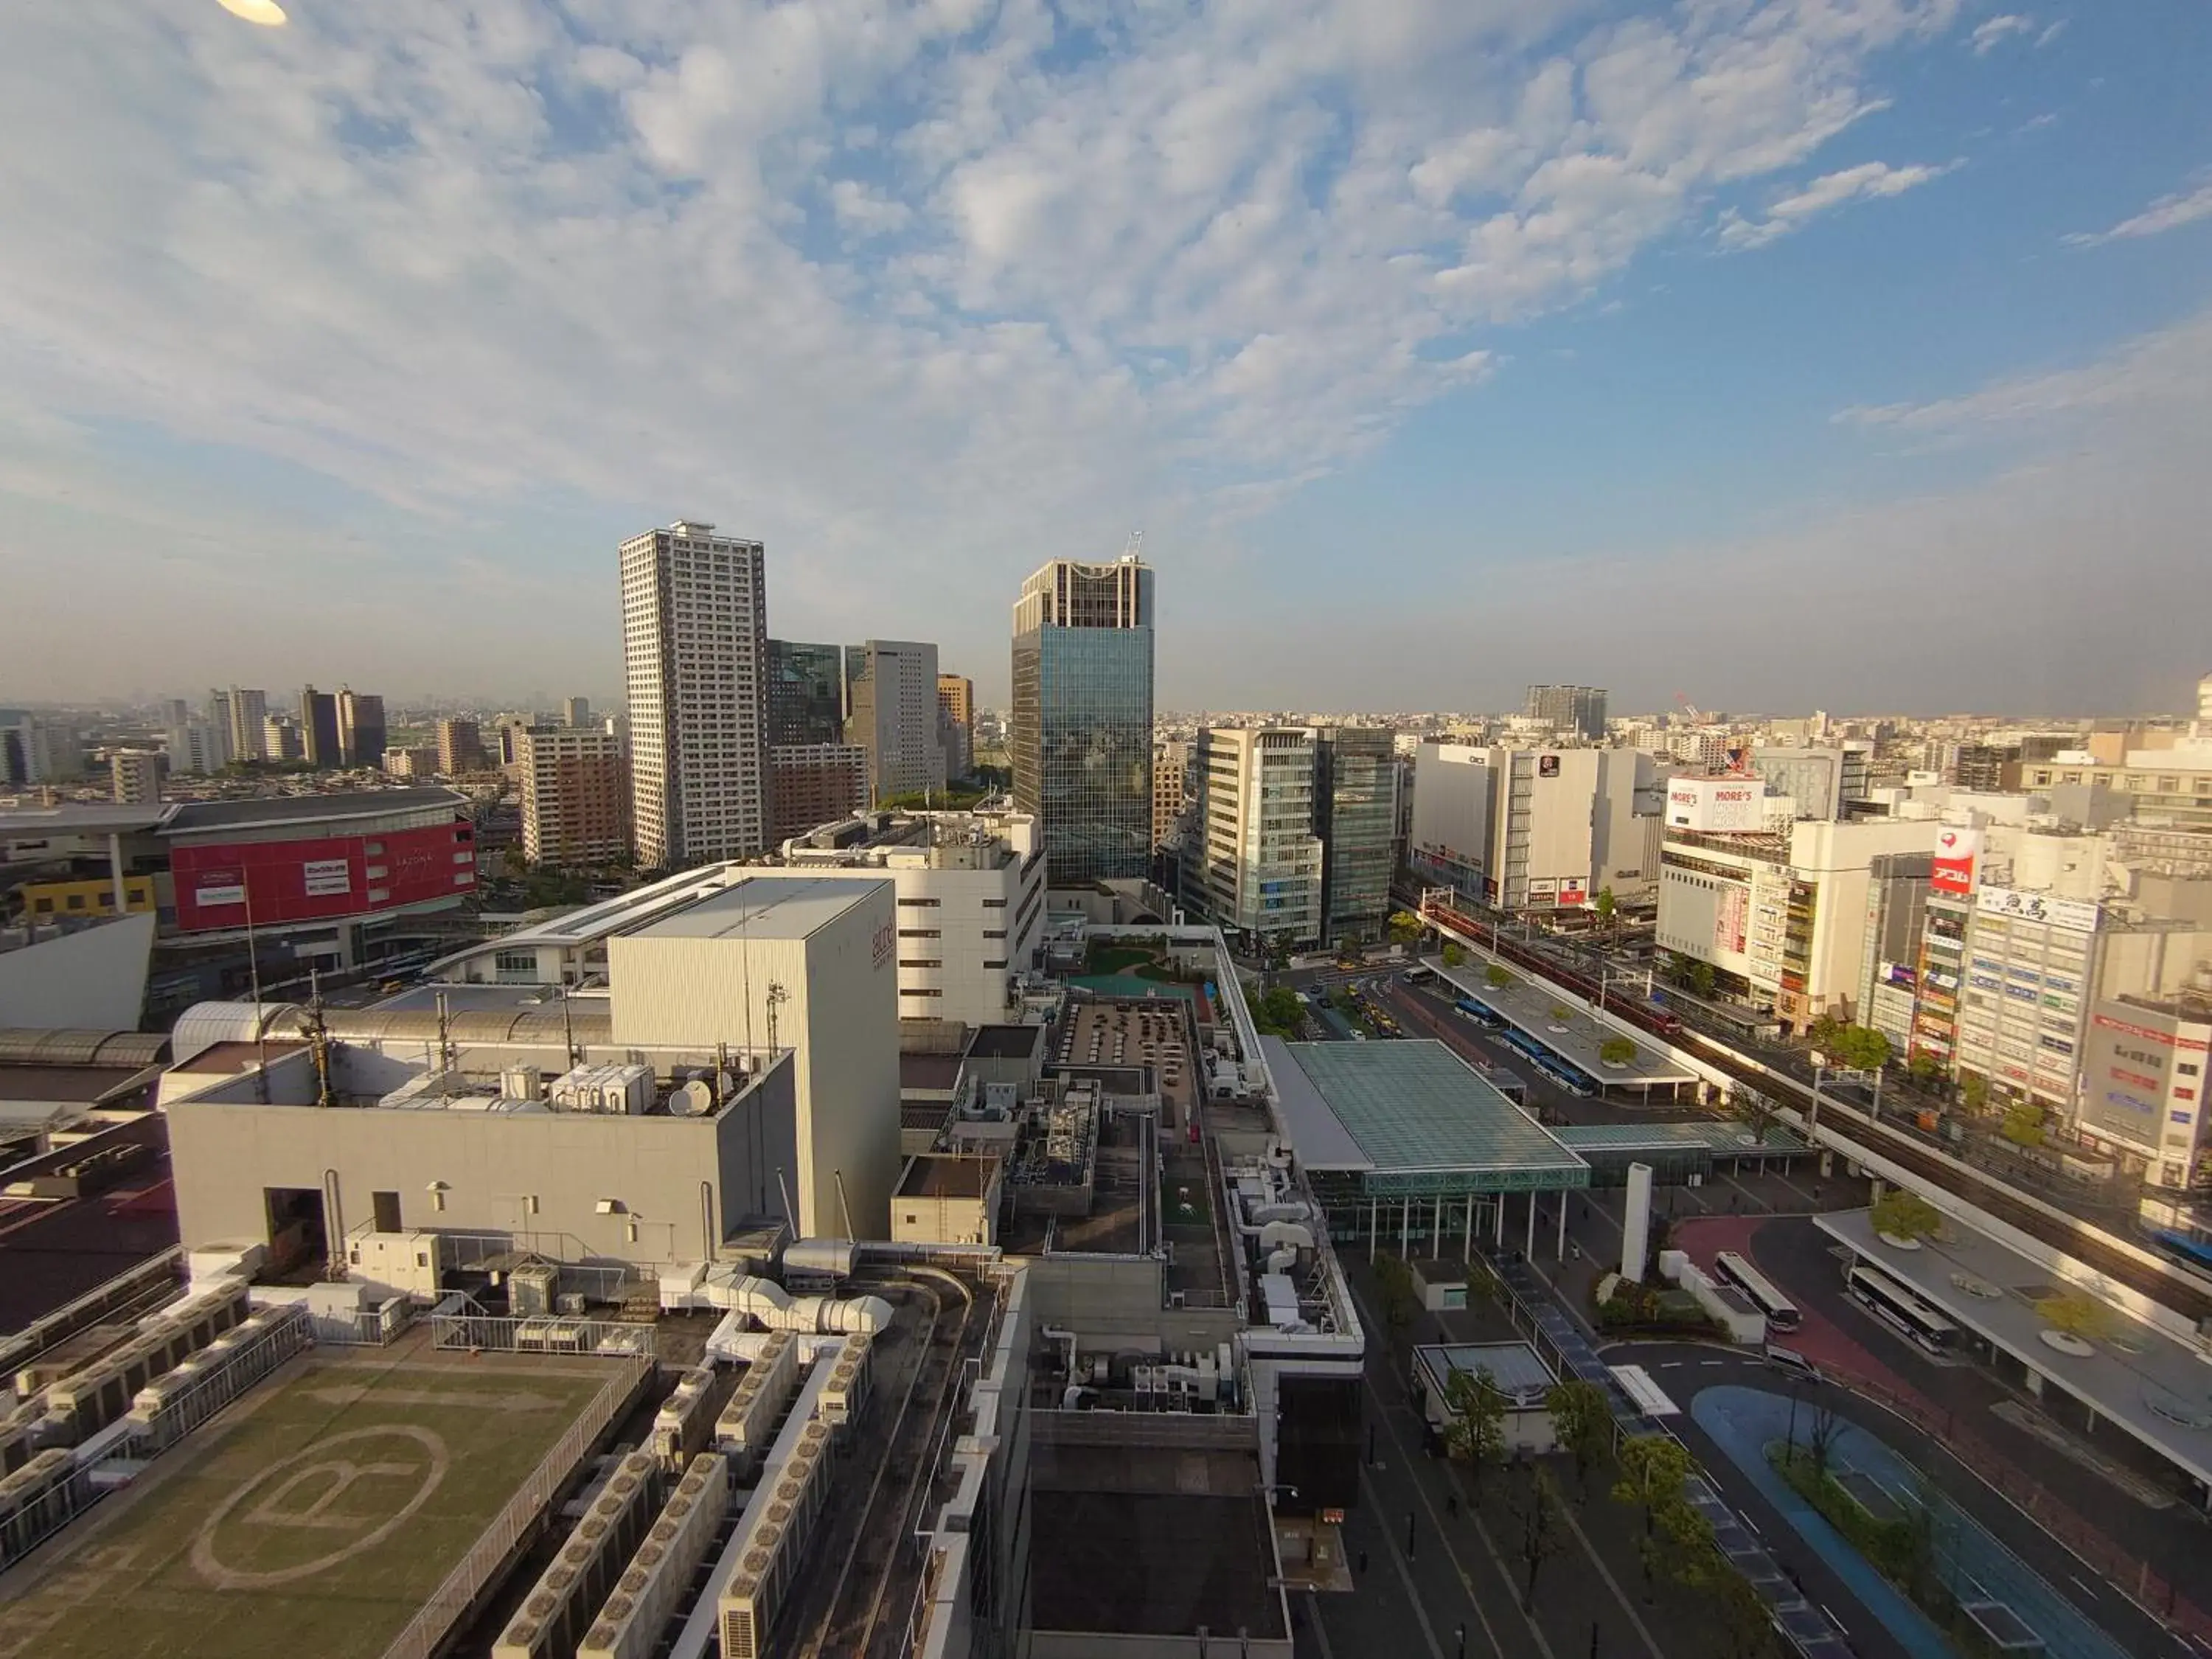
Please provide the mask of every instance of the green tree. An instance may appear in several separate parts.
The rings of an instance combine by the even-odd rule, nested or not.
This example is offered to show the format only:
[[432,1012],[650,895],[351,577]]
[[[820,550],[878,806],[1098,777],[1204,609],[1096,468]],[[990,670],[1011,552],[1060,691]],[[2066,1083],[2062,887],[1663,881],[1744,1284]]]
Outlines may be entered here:
[[2089,1341],[2110,1337],[2115,1328],[2115,1322],[2107,1305],[2084,1292],[2069,1290],[2059,1291],[2034,1302],[2037,1316],[2054,1329]]
[[1568,1453],[1573,1461],[1579,1496],[1587,1499],[1589,1473],[1611,1450],[1616,1425],[1606,1395],[1598,1385],[1576,1378],[1557,1382],[1547,1390],[1545,1401],[1559,1448]]
[[1670,1577],[1692,1590],[1708,1589],[1720,1575],[1731,1570],[1719,1549],[1713,1527],[1706,1516],[1679,1496],[1663,1504],[1657,1514],[1658,1566]]
[[2032,1100],[2022,1100],[2014,1103],[2006,1110],[2000,1132],[2006,1139],[2022,1147],[2042,1146],[2045,1139],[2045,1109]]
[[1778,1118],[1775,1103],[1767,1097],[1756,1090],[1742,1089],[1732,1092],[1728,1098],[1728,1108],[1730,1114],[1751,1129],[1756,1144],[1764,1145]]
[[1904,1188],[1892,1188],[1872,1207],[1869,1220],[1876,1233],[1896,1238],[1915,1240],[1932,1237],[1940,1230],[1942,1217],[1929,1201]]
[[1601,888],[1595,896],[1594,908],[1596,917],[1601,927],[1610,929],[1617,915],[1617,902],[1612,889],[1608,885]]
[[1515,983],[1515,977],[1503,964],[1492,963],[1485,970],[1484,976],[1485,983],[1493,989],[1503,990]]
[[1913,1080],[1923,1087],[1933,1087],[1944,1075],[1944,1065],[1938,1056],[1927,1050],[1913,1052],[1907,1063],[1907,1073]]
[[1845,1421],[1829,1402],[1824,1401],[1815,1406],[1808,1425],[1804,1457],[1816,1482],[1826,1477],[1834,1461],[1835,1448],[1846,1426]]
[[1501,1457],[1504,1446],[1504,1417],[1509,1401],[1486,1366],[1471,1372],[1454,1370],[1446,1388],[1446,1405],[1451,1414],[1443,1436],[1449,1455],[1470,1464],[1472,1481],[1479,1498],[1484,1466]]
[[1442,958],[1445,966],[1456,969],[1466,962],[1466,951],[1456,941],[1446,940],[1442,948]]
[[1989,1104],[1990,1089],[1985,1076],[1969,1073],[1961,1077],[1960,1099],[1969,1111],[1978,1114],[1986,1111]]
[[1571,1019],[1573,1011],[1565,1004],[1554,1002],[1547,1012],[1551,1022],[1557,1024],[1565,1024]]
[[1401,910],[1391,915],[1387,924],[1389,939],[1397,944],[1410,945],[1419,940],[1425,931],[1425,925],[1415,914]]
[[1599,1054],[1601,1060],[1607,1065],[1625,1066],[1634,1062],[1638,1056],[1639,1051],[1637,1043],[1624,1036],[1613,1036],[1601,1044]]
[[1374,1266],[1389,1342],[1394,1349],[1401,1344],[1419,1308],[1419,1300],[1410,1265],[1393,1253],[1385,1252],[1379,1255]]
[[1534,1613],[1538,1576],[1545,1561],[1565,1547],[1566,1542],[1563,1506],[1558,1488],[1548,1470],[1540,1467],[1535,1469],[1522,1511],[1519,1554],[1525,1571],[1523,1608]]
[[1634,1436],[1623,1442],[1618,1451],[1619,1477],[1610,1495],[1616,1500],[1642,1510],[1646,1536],[1653,1533],[1659,1512],[1669,1503],[1679,1502],[1692,1467],[1689,1455],[1680,1443],[1663,1434]]
[[1741,1573],[1730,1569],[1719,1576],[1712,1587],[1717,1632],[1723,1644],[1719,1659],[1770,1659],[1775,1651],[1773,1616],[1762,1596]]
[[1887,1063],[1893,1049],[1887,1035],[1860,1024],[1833,1025],[1830,1037],[1821,1045],[1835,1062],[1855,1070],[1878,1071]]
[[1717,982],[1717,970],[1712,963],[1695,960],[1692,964],[1689,977],[1689,989],[1700,999],[1710,999],[1715,994]]

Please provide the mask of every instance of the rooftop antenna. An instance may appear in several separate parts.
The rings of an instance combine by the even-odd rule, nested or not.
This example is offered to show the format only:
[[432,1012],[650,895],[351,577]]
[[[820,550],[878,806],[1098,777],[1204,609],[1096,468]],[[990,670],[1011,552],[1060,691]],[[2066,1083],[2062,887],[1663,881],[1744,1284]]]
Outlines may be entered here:
[[1139,528],[1132,530],[1126,544],[1123,556],[1126,559],[1141,557],[1144,532]]
[[324,1017],[324,1001],[320,995],[318,969],[310,965],[311,997],[307,1007],[308,1017],[307,1028],[311,1051],[317,1077],[317,1105],[326,1109],[334,1104],[330,1062],[327,1025]]
[[262,1006],[262,994],[258,969],[258,957],[251,898],[251,863],[240,862],[240,887],[245,909],[249,958],[250,985],[254,1010],[257,1060],[257,1092],[259,1103],[270,1104],[266,1045],[266,1014]]

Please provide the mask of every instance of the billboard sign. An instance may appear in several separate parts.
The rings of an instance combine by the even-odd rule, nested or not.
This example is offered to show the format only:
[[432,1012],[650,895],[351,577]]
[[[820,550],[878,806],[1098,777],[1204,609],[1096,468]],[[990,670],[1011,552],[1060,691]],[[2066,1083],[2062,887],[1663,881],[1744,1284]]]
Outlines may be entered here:
[[1930,884],[1933,891],[1963,897],[1973,891],[1975,870],[1982,838],[1978,830],[1946,826],[1939,832],[1932,865]]
[[242,869],[233,867],[199,872],[198,883],[192,890],[195,902],[202,908],[225,908],[244,905],[247,898]]
[[1978,913],[2043,923],[2075,932],[2094,933],[2098,926],[2099,907],[2094,902],[2056,897],[2046,893],[1984,885],[1977,893],[1976,907]]
[[1721,890],[1717,914],[1714,944],[1717,951],[1741,956],[1746,952],[1749,906],[1748,887],[1732,884]]
[[328,896],[349,893],[351,886],[349,865],[347,860],[341,858],[308,861],[302,865],[304,891],[307,896]]
[[1678,777],[1669,781],[1666,818],[1667,827],[1711,833],[1753,833],[1764,827],[1765,793],[1761,781],[1740,778]]
[[1546,754],[1540,757],[1538,763],[1538,775],[1542,778],[1556,778],[1560,775],[1561,767],[1560,757],[1556,754]]
[[1588,902],[1587,889],[1579,882],[1569,880],[1562,882],[1558,890],[1557,903],[1560,906],[1583,906]]

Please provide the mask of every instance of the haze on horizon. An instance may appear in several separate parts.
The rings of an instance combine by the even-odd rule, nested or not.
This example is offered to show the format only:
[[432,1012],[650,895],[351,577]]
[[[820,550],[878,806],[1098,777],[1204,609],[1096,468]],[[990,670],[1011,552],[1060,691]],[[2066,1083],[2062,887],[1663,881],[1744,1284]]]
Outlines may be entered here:
[[2212,383],[2212,9],[2183,0],[2014,11],[1957,0],[1801,0],[1638,7],[1587,0],[1288,0],[1139,11],[1067,0],[539,4],[299,0],[282,27],[254,27],[210,0],[29,9],[0,68],[0,702],[245,684],[611,697],[619,680],[614,547],[624,534],[686,514],[767,543],[772,631],[797,639],[922,638],[1003,702],[1010,608],[1022,576],[1048,556],[1114,557],[1137,526],[1159,575],[1163,708],[1503,708],[1533,679],[1602,683],[1621,711],[1694,701],[1721,708],[2109,713],[2185,708],[2204,654]]

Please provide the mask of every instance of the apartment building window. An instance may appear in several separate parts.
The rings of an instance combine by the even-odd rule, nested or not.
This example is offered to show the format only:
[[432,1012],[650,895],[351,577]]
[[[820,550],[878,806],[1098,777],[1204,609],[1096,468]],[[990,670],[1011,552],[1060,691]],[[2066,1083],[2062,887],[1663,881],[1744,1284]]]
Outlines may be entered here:
[[901,993],[902,996],[921,998],[941,998],[943,993],[940,989],[932,988],[902,988]]
[[983,964],[987,969],[1003,969],[1008,965],[1005,958],[992,960],[987,959]]
[[899,960],[898,966],[902,969],[933,969],[942,968],[942,959],[902,958]]
[[942,901],[933,897],[901,897],[896,900],[897,906],[903,908],[939,908]]
[[1006,930],[1001,929],[995,930],[985,930],[981,935],[985,939],[1003,939],[1007,936]]
[[937,939],[941,937],[941,930],[932,928],[902,928],[898,930],[897,937],[901,939]]

